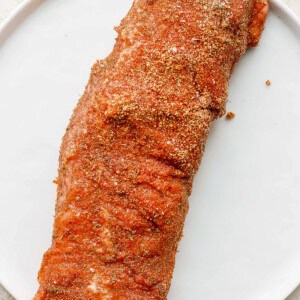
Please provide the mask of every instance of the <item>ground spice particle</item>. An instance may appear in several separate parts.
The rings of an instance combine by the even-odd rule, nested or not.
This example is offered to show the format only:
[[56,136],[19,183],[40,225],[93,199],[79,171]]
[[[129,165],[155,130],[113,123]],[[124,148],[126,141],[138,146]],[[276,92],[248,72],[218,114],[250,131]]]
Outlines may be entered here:
[[271,81],[269,80],[267,80],[266,83],[267,86],[271,86]]
[[226,116],[226,119],[231,120],[235,118],[235,113],[232,112],[228,112]]

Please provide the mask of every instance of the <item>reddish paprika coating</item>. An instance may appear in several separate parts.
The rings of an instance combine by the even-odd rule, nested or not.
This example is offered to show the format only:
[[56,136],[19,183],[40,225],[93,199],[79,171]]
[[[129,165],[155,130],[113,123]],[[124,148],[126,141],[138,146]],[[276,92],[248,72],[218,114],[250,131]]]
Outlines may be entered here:
[[249,45],[257,45],[268,9],[268,0],[136,0],[127,16],[116,30],[119,34],[115,48],[110,56],[94,65],[87,87],[74,112],[62,143],[59,161],[58,189],[52,247],[45,253],[39,275],[40,287],[34,299],[166,299],[170,286],[178,243],[181,237],[194,175],[198,169],[212,121],[225,114],[228,84],[233,67]]

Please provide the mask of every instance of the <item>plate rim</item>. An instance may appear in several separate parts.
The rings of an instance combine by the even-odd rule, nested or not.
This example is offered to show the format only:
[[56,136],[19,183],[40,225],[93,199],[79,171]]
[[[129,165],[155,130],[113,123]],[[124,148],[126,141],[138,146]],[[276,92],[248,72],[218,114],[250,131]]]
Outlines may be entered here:
[[[15,29],[22,24],[23,21],[29,16],[31,12],[38,8],[38,6],[48,0],[24,0],[0,23],[0,49],[5,42],[8,37],[14,33]],[[282,2],[282,0],[269,0],[271,5],[271,10],[277,15],[281,16],[284,22],[291,30],[296,31],[299,35],[300,40],[300,18],[288,7],[286,3]],[[13,295],[12,291],[6,288],[5,282],[1,282],[2,287],[12,295]],[[287,297],[299,286],[300,282],[298,282],[289,293],[284,297]]]
[[[6,38],[13,33],[14,29],[16,29],[29,14],[36,9],[39,5],[48,0],[23,0],[2,22],[0,25],[0,46],[5,43]],[[289,27],[296,27],[296,30],[300,32],[300,18],[281,0],[269,0],[271,5],[271,10],[273,10],[278,14],[283,16],[285,21]]]

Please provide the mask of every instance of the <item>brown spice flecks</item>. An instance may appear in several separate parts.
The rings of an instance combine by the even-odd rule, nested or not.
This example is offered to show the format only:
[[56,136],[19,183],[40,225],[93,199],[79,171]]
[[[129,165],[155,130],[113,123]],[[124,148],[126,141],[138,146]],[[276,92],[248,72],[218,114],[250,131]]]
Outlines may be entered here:
[[34,300],[101,299],[132,299],[165,300],[171,283],[177,248],[188,209],[188,198],[191,193],[193,179],[201,160],[212,122],[225,113],[229,79],[236,63],[250,45],[255,45],[259,40],[266,13],[267,0],[135,0],[129,13],[116,29],[118,36],[113,52],[105,59],[95,63],[87,87],[74,112],[61,146],[55,221],[51,248],[45,253],[39,275],[40,288]]
[[269,80],[267,80],[266,83],[267,86],[271,86],[271,81]]
[[230,120],[234,119],[235,117],[235,113],[232,112],[228,112],[226,116],[227,119]]

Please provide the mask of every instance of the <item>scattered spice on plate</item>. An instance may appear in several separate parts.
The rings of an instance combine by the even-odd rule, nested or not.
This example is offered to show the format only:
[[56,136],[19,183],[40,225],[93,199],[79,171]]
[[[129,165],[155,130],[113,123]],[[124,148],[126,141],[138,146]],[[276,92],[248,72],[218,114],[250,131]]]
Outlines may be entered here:
[[227,119],[230,120],[234,119],[235,117],[235,113],[232,112],[228,112],[226,116]]

